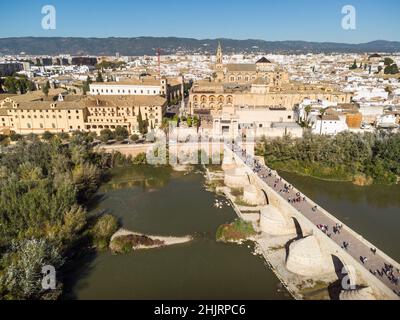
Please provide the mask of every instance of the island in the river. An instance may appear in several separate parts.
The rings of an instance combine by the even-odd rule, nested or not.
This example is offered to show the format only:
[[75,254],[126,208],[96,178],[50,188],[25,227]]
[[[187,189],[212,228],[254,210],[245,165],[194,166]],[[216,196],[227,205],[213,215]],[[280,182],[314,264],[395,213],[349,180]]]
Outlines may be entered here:
[[142,234],[123,229],[119,229],[111,238],[109,248],[114,253],[127,253],[131,252],[135,250],[150,249],[158,248],[175,245],[187,243],[192,241],[194,239],[190,236],[180,237],[169,237],[146,235]]

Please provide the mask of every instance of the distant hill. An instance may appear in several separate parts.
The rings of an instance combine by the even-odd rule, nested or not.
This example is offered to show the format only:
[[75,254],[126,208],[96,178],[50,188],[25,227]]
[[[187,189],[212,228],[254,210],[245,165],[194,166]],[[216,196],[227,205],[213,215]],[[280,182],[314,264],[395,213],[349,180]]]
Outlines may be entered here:
[[201,40],[188,38],[164,37],[111,38],[68,38],[56,37],[52,38],[46,37],[23,37],[19,38],[0,38],[0,54],[18,54],[22,52],[33,55],[55,55],[60,54],[83,55],[115,55],[116,51],[123,55],[154,55],[157,48],[161,48],[163,54],[168,54],[183,51],[194,53],[214,53],[217,47],[219,40],[222,44],[225,52],[234,52],[238,53],[253,52],[292,53],[338,53],[385,52],[389,53],[400,52],[400,42],[386,41],[382,40],[359,44],[351,44],[324,42],[286,41],[243,40],[223,39],[205,39]]

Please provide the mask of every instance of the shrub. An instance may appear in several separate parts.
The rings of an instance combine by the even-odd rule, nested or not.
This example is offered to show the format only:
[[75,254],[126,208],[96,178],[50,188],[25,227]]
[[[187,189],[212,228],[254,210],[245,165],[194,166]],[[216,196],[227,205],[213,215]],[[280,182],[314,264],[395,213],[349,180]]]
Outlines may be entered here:
[[116,232],[118,228],[118,224],[117,220],[114,216],[106,214],[100,217],[96,222],[91,231],[93,239],[94,246],[100,250],[105,250],[108,246],[112,235]]

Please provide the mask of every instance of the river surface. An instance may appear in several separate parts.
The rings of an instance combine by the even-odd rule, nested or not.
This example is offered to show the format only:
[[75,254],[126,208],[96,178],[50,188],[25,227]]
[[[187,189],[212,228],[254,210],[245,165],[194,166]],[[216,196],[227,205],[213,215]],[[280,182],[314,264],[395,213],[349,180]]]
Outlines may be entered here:
[[[191,243],[165,248],[136,252],[126,255],[112,255],[108,253],[99,253],[78,263],[79,267],[74,271],[73,280],[67,283],[66,299],[290,299],[288,294],[260,257],[253,256],[247,244],[242,246],[221,244],[215,241],[215,233],[220,224],[233,221],[236,217],[233,208],[226,206],[222,209],[213,208],[215,194],[205,191],[203,175],[192,173],[188,175],[151,167],[136,167],[115,170],[111,181],[101,188],[90,209],[93,214],[101,212],[111,213],[118,217],[123,227],[135,231],[152,235],[175,236],[194,235],[196,240]],[[288,173],[281,173],[283,177],[346,224],[396,260],[400,261],[399,231],[400,225],[400,186],[382,186],[358,187],[346,182],[329,182]]]
[[237,216],[231,207],[226,206],[222,209],[213,208],[215,194],[205,191],[203,174],[187,174],[172,172],[168,169],[161,169],[145,167],[115,170],[111,181],[101,188],[90,209],[93,214],[101,212],[111,213],[119,218],[122,226],[127,229],[152,235],[173,236],[193,235],[196,239],[191,243],[164,248],[136,252],[126,255],[113,255],[109,253],[100,253],[77,263],[78,267],[73,274],[74,280],[67,282],[66,299],[259,299],[290,299],[289,295],[266,265],[262,258],[253,255],[248,245],[229,245],[216,242],[215,236],[218,226],[224,223],[233,221]]

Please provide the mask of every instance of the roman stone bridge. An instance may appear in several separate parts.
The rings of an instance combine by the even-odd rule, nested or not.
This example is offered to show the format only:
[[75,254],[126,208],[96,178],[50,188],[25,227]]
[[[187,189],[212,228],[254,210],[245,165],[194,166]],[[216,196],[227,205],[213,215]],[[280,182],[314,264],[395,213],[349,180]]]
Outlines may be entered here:
[[[292,235],[291,240],[286,244],[288,249],[286,261],[286,269],[301,276],[311,278],[326,274],[336,274],[339,280],[349,280],[353,286],[344,286],[340,294],[340,299],[386,299],[395,300],[399,299],[400,285],[390,280],[386,274],[379,274],[376,270],[382,270],[385,264],[392,267],[394,277],[400,278],[399,270],[400,265],[376,247],[315,203],[283,179],[275,172],[248,154],[237,145],[225,145],[223,168],[225,172],[225,184],[233,188],[238,187],[244,188],[248,199],[260,199],[260,204],[265,203],[260,212],[259,224],[262,231],[269,235],[274,236]],[[333,233],[333,226],[343,226],[340,233]],[[321,231],[320,225],[328,226],[328,231]],[[343,248],[344,241],[349,243],[348,249]],[[265,195],[266,199],[262,200],[259,195]],[[302,194],[300,200],[292,201],[299,198],[298,193]],[[287,192],[282,192],[287,185]]]

